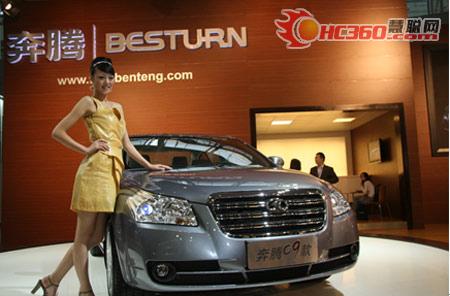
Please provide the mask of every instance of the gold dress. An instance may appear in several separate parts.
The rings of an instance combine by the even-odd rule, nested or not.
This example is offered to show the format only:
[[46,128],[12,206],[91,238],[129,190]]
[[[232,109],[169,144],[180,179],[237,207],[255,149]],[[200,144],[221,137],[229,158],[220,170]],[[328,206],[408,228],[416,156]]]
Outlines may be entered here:
[[96,112],[85,118],[88,130],[90,140],[93,142],[99,139],[107,140],[110,150],[108,151],[99,151],[84,158],[81,162],[75,177],[71,206],[71,210],[76,211],[99,212],[114,212],[116,198],[119,188],[120,180],[124,166],[122,158],[122,140],[125,130],[125,122],[117,108],[111,108],[107,107],[98,99],[91,97],[97,107]]

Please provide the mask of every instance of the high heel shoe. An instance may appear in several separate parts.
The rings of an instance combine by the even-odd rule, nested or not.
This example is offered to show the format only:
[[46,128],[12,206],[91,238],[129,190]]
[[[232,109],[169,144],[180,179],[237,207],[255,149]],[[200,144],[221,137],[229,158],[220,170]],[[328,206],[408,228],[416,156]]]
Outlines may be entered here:
[[31,292],[33,294],[34,294],[41,288],[43,291],[43,296],[48,296],[47,289],[51,287],[55,287],[58,288],[59,286],[58,284],[54,284],[51,279],[50,276],[47,277],[49,284],[48,286],[44,286],[43,282],[40,278],[37,283]]

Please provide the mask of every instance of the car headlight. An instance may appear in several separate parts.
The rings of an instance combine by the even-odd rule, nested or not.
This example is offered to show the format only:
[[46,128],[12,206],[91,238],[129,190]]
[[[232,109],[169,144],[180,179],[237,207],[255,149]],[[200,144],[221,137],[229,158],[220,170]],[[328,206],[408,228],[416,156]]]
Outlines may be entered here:
[[187,226],[197,226],[198,224],[194,213],[191,204],[187,201],[179,198],[167,197],[141,190],[135,190],[131,196],[127,200],[127,205],[132,211],[137,222],[178,225]]
[[346,213],[351,210],[351,208],[349,204],[342,194],[338,191],[336,189],[332,189],[330,192],[331,204],[332,202],[333,215],[334,217],[339,216]]

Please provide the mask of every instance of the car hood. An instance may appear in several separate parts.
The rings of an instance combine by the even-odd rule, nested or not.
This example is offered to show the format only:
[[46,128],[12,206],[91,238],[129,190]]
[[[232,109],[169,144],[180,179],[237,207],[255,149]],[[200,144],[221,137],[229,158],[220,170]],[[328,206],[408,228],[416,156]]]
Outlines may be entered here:
[[190,170],[174,170],[168,171],[150,172],[143,170],[126,170],[123,175],[121,182],[121,188],[137,187],[150,192],[170,196],[184,198],[192,202],[206,203],[211,194],[222,192],[251,191],[279,190],[294,189],[317,189],[326,190],[326,187],[321,180],[308,174],[296,171],[290,170],[262,168],[216,168],[218,169]]

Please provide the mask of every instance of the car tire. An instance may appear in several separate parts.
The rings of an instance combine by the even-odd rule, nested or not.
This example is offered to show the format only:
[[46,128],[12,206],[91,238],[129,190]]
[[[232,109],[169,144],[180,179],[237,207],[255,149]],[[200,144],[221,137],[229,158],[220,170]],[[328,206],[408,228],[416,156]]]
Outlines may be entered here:
[[145,291],[130,286],[124,281],[120,267],[117,253],[114,242],[114,236],[111,230],[111,226],[109,226],[106,233],[105,254],[105,264],[107,276],[107,280],[108,296],[153,296],[158,294],[150,292]]
[[102,245],[98,244],[100,245],[98,245],[94,247],[90,250],[90,254],[94,257],[103,257],[104,255],[104,253]]

